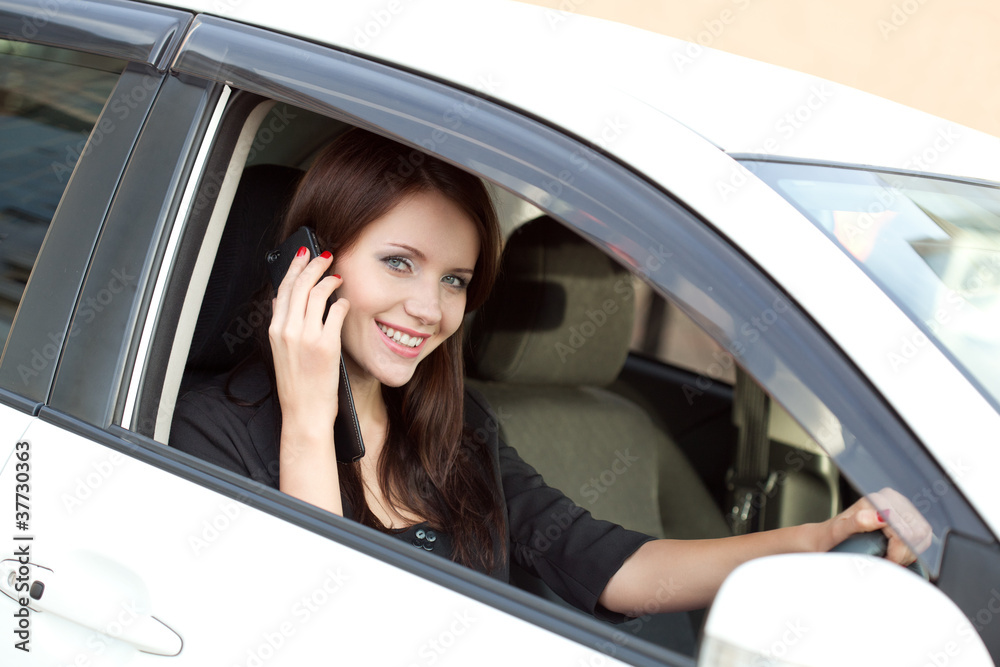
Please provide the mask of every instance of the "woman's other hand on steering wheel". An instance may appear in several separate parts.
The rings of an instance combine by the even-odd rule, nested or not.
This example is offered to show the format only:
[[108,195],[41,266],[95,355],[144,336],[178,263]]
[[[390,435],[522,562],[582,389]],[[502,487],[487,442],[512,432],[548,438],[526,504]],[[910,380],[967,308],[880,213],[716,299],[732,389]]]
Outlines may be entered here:
[[885,558],[905,566],[913,563],[917,558],[916,553],[921,553],[931,544],[932,534],[931,526],[916,509],[910,501],[893,489],[885,488],[859,500],[839,514],[826,522],[833,546],[839,544],[852,535],[880,530],[886,535],[888,542]]

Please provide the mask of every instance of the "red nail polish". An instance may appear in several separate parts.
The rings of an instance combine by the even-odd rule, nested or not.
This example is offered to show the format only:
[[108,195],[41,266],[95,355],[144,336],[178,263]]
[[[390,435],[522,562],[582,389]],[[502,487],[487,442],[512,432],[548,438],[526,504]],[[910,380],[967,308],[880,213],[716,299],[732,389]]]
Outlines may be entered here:
[[881,523],[885,523],[886,522],[890,512],[890,510],[886,509],[877,512],[878,521]]
[[332,278],[333,277],[339,280],[342,277],[338,274],[332,274]]
[[307,252],[307,248],[303,246],[304,247],[300,247],[296,254],[296,257],[300,257],[306,255],[308,251]]
[[332,254],[328,251],[323,251],[325,252],[321,253],[321,257],[328,259],[332,257]]

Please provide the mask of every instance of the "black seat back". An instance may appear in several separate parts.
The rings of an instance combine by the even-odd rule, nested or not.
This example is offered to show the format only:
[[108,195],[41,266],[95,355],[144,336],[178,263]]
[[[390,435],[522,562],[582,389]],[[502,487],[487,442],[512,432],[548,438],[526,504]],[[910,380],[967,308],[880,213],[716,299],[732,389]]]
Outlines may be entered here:
[[275,245],[281,221],[303,172],[297,168],[274,165],[257,165],[245,169],[235,195],[204,296],[194,333],[181,386],[181,392],[210,377],[230,370],[249,355],[256,343],[254,332],[270,315],[270,295],[260,292],[266,281],[265,253]]

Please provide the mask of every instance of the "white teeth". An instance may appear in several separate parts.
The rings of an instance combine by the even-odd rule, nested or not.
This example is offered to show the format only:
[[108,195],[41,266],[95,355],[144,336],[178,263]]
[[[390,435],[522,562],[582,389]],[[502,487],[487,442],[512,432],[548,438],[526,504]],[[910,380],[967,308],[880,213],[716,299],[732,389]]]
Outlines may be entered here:
[[395,330],[380,323],[378,325],[385,335],[396,342],[409,347],[416,347],[422,342],[423,338],[416,336],[411,337],[407,334]]

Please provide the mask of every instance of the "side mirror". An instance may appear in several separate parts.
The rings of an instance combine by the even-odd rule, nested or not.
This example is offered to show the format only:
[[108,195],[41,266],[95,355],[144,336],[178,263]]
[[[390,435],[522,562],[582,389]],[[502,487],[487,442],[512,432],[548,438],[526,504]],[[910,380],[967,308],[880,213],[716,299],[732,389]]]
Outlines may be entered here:
[[697,663],[698,667],[822,667],[906,665],[940,667],[992,667],[993,661],[972,624],[945,594],[912,572],[883,559],[865,555],[826,553],[779,555],[753,560],[737,568],[724,582],[710,610]]

